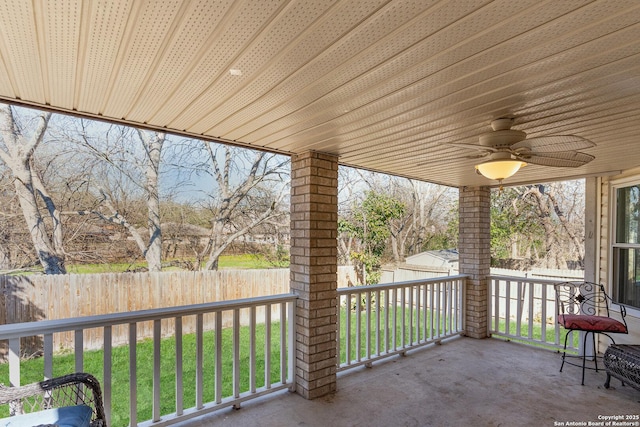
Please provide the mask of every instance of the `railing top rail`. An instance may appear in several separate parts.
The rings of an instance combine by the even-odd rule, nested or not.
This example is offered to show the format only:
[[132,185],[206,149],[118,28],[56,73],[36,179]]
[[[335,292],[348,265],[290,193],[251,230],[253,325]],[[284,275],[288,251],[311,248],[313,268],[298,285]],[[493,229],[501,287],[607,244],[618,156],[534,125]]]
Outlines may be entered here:
[[[298,298],[296,294],[280,294],[275,295],[226,301],[215,302],[154,309],[89,316],[75,318],[54,320],[47,320],[0,325],[0,340],[17,338],[34,335],[34,330],[40,335],[49,333],[69,331],[79,329],[87,329],[106,326],[156,320],[180,316],[203,314],[212,312],[254,307],[269,304],[274,304],[292,302]],[[37,323],[37,328],[34,328],[34,323]]]
[[422,279],[409,281],[390,283],[371,285],[362,286],[344,287],[337,290],[338,295],[352,294],[359,292],[367,292],[391,289],[395,289],[413,285],[422,284],[438,283],[442,282],[455,281],[468,278],[468,275],[461,274],[461,275],[444,276],[433,278]]
[[[568,280],[558,279],[543,279],[535,277],[512,276],[494,275],[487,276],[492,280],[496,279],[501,280],[505,280],[517,282],[531,282],[543,284],[548,284],[552,285],[557,283],[561,283]],[[578,278],[574,280],[579,280]]]

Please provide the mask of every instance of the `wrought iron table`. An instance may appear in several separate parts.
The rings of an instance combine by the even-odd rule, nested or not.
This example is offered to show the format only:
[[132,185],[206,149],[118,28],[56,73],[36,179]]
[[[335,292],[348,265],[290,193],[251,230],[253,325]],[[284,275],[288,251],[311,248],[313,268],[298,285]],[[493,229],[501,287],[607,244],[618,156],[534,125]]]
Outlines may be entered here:
[[640,391],[640,345],[623,345],[613,344],[609,346],[604,355],[604,363],[607,374],[607,378],[604,387],[609,389],[610,381],[612,376],[622,381],[623,385],[628,384]]

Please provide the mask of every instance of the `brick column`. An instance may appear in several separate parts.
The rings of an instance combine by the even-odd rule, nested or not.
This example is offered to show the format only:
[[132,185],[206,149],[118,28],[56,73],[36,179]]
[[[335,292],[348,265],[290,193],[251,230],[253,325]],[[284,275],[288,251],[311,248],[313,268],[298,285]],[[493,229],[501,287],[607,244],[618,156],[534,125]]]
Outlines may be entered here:
[[291,241],[290,282],[291,290],[298,295],[297,305],[296,344],[296,392],[308,399],[320,397],[336,390],[336,377],[337,357],[336,350],[337,328],[337,194],[338,166],[337,157],[317,152],[309,152],[292,157],[291,172]]
[[490,272],[490,189],[486,187],[461,187],[459,193],[459,266],[460,274],[466,274],[471,277],[467,279],[465,307],[465,332],[467,336],[475,338],[483,338],[487,337],[488,276]]

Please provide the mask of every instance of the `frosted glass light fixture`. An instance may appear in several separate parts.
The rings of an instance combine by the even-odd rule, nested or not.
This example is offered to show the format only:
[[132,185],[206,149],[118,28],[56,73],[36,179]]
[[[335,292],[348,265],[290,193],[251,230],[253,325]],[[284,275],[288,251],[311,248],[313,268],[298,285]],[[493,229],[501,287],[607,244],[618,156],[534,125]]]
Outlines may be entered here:
[[512,176],[522,167],[526,166],[528,163],[512,158],[511,153],[501,152],[493,153],[490,160],[479,164],[475,166],[476,170],[485,177],[499,182]]
[[484,176],[493,180],[501,181],[512,176],[522,167],[526,166],[526,163],[518,160],[492,160],[476,165],[475,168]]

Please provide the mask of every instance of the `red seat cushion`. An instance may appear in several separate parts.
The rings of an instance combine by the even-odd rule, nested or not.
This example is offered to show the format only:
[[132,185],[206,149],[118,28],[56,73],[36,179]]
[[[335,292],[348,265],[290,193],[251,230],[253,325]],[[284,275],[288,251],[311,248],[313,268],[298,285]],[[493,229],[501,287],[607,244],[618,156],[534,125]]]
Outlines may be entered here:
[[558,315],[558,322],[566,329],[596,332],[626,333],[628,332],[626,326],[621,322],[615,319],[603,316],[587,315],[565,314]]

